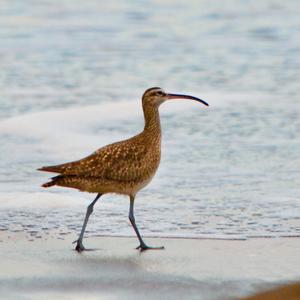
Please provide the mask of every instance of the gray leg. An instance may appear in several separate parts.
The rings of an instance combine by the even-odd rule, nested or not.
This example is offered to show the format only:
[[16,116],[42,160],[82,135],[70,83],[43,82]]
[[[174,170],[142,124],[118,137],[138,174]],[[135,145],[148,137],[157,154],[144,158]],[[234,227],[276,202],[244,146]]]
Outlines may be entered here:
[[134,196],[130,196],[130,204],[129,219],[139,240],[140,244],[137,248],[138,249],[144,250],[151,249],[164,249],[164,247],[150,247],[145,244],[139,232],[135,222],[134,211],[134,200],[135,200]]
[[85,249],[82,243],[84,234],[88,221],[89,217],[92,213],[93,212],[93,208],[98,199],[100,198],[101,194],[97,194],[96,198],[93,201],[87,208],[86,214],[82,228],[81,232],[79,236],[78,240],[74,241],[74,243],[78,243],[77,244],[75,248],[76,251],[80,252],[84,250],[86,250]]

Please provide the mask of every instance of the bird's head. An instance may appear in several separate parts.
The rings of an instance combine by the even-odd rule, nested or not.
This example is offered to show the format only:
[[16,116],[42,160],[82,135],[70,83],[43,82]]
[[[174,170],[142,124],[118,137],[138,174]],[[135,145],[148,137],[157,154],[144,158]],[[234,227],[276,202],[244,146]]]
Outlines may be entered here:
[[208,103],[196,97],[188,95],[177,94],[173,94],[167,93],[162,89],[158,87],[152,87],[154,88],[150,88],[145,91],[142,98],[143,106],[150,106],[157,107],[161,104],[167,100],[174,99],[188,99],[197,101],[202,103],[208,107]]

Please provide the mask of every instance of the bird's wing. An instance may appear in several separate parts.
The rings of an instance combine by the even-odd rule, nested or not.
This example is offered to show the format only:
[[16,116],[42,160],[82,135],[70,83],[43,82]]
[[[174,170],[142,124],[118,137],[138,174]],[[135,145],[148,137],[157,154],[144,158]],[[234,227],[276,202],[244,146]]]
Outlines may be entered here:
[[148,154],[147,147],[141,144],[126,143],[122,143],[112,148],[106,156],[105,165],[103,163],[103,176],[105,179],[125,182],[129,181],[133,181],[140,178],[146,172],[147,166],[143,162],[146,158]]
[[128,140],[108,145],[98,150],[87,157],[77,161],[54,166],[44,167],[38,170],[58,173],[65,175],[72,175],[88,177],[97,177],[105,179],[120,181],[131,181],[136,179],[147,172],[146,164],[142,163],[147,159],[148,152],[146,146],[141,143],[135,143]]
[[87,171],[87,170],[91,168],[91,165],[93,161],[93,158],[94,154],[80,160],[52,166],[45,166],[37,170],[43,171],[57,173],[64,175],[80,175]]

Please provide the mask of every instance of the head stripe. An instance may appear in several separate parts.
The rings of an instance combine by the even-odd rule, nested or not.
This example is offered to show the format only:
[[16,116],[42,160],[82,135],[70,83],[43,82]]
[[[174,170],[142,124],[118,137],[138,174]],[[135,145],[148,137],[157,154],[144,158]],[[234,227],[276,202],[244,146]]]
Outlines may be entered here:
[[159,87],[153,87],[148,89],[144,92],[143,97],[148,93],[154,90],[163,90]]

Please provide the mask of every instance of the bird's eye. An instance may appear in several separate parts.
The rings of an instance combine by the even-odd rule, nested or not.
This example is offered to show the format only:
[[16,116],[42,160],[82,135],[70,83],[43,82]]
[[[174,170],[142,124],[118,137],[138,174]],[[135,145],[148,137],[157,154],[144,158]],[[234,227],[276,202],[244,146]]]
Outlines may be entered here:
[[160,91],[159,92],[158,90],[157,95],[162,96],[164,95],[164,92]]

